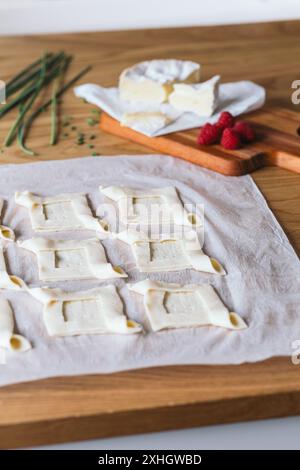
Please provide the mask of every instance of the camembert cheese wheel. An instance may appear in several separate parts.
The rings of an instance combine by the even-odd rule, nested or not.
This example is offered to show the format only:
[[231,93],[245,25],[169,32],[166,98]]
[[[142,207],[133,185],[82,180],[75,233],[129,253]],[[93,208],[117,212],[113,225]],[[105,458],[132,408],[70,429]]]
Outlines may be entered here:
[[142,62],[124,70],[121,75],[119,81],[119,88],[120,96],[122,100],[137,102],[160,103],[167,101],[169,95],[173,90],[173,85],[177,83],[197,83],[200,79],[200,65],[196,62],[171,59],[165,60],[154,60]]

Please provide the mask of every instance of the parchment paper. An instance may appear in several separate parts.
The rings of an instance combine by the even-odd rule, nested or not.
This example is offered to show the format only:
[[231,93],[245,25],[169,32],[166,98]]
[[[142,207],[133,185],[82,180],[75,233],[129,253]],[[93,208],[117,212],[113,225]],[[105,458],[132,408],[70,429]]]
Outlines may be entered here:
[[190,112],[184,112],[177,110],[168,103],[157,104],[141,103],[131,103],[120,99],[118,88],[115,87],[107,88],[94,84],[85,84],[74,88],[75,95],[99,107],[114,118],[120,121],[124,113],[159,111],[165,114],[172,119],[171,123],[153,132],[149,132],[143,123],[141,122],[131,127],[135,130],[149,136],[156,136],[165,135],[174,132],[203,126],[207,122],[216,123],[222,111],[228,111],[235,116],[258,109],[263,106],[265,99],[265,89],[261,86],[250,81],[239,81],[241,82],[221,83],[219,90],[219,96],[217,109],[211,117],[202,117]]
[[[300,338],[300,263],[293,249],[250,176],[236,177],[225,177],[172,157],[149,155],[143,156],[95,157],[17,165],[0,166],[0,196],[6,200],[3,222],[13,228],[18,238],[24,239],[33,236],[27,210],[14,204],[14,190],[29,190],[41,195],[55,195],[64,192],[84,192],[88,194],[94,212],[103,199],[98,190],[98,185],[126,185],[138,188],[148,188],[172,185],[177,187],[184,202],[205,204],[205,251],[219,260],[229,273],[224,277],[201,273],[190,270],[171,273],[153,273],[148,277],[169,282],[192,283],[211,283],[227,306],[241,315],[250,327],[246,331],[230,331],[215,327],[205,327],[164,331],[153,333],[147,329],[141,298],[127,290],[125,280],[110,281],[119,287],[128,316],[144,324],[147,332],[141,335],[85,335],[74,337],[48,338],[42,318],[42,305],[27,293],[5,290],[0,293],[9,300],[15,312],[17,330],[32,342],[33,348],[29,353],[7,355],[7,365],[0,365],[0,385],[54,376],[112,372],[136,368],[177,364],[235,364],[258,361],[277,355],[292,355],[292,342]],[[7,261],[10,273],[20,276],[31,286],[39,285],[35,255],[10,243],[7,247]],[[121,242],[104,241],[107,254],[112,263],[120,265],[129,273],[129,283],[146,278],[135,270],[130,248]],[[102,284],[98,281],[77,281],[50,284],[68,290],[84,290]],[[58,238],[74,238],[74,234],[68,232],[54,235]],[[91,237],[94,232],[78,232],[76,237]]]

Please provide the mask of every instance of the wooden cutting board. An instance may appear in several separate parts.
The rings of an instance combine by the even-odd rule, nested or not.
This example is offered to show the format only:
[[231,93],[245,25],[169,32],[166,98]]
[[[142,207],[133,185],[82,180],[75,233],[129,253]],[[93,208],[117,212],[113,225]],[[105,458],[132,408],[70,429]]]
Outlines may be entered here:
[[[160,367],[93,376],[64,377],[19,384],[0,388],[0,448],[6,448],[157,431],[195,426],[300,414],[300,367],[293,364],[290,357],[279,357],[259,363],[230,366],[190,366]],[[280,103],[300,112],[300,106],[293,106],[290,99],[292,79],[299,78],[299,63],[294,59],[300,55],[300,21],[245,25],[236,25],[169,29],[97,32],[66,35],[53,34],[46,36],[1,36],[0,41],[1,79],[7,80],[45,51],[59,51],[63,49],[74,55],[76,65],[70,71],[70,75],[91,63],[94,69],[81,82],[100,83],[104,86],[113,86],[122,70],[132,64],[150,58],[177,58],[202,61],[207,79],[218,71],[224,81],[236,81],[250,78],[268,89],[268,102],[273,105]],[[288,236],[294,248],[300,253],[300,175],[275,167],[265,167],[253,174],[253,178]],[[40,156],[27,156],[15,145],[0,153],[0,163],[13,164],[47,160],[83,157],[92,151],[85,145],[76,145],[76,131],[67,138],[61,138],[57,146],[49,146],[50,113],[43,113],[36,126],[31,129],[29,143]],[[111,156],[125,154],[135,155],[152,151],[132,141],[100,131],[93,141],[94,149],[100,155]],[[90,115],[91,106],[82,102],[69,90],[63,101],[62,115],[74,116],[73,124],[88,136],[94,132],[86,122]],[[299,123],[291,120],[289,113],[282,109],[277,115],[283,128],[278,126],[273,114],[261,112],[259,123],[295,135]],[[0,139],[1,143],[15,119],[15,114],[9,115],[0,123]]]
[[[118,121],[103,113],[100,119],[100,128],[105,131],[146,146],[160,153],[165,153],[197,164],[205,168],[230,176],[237,176],[249,173],[264,166],[274,165],[300,174],[300,113],[281,108],[268,108],[245,117],[253,124],[257,138],[253,144],[243,146],[242,148],[234,151],[224,149],[220,145],[204,146],[199,146],[196,141],[198,129],[178,132],[158,137],[148,137],[129,128],[121,126]],[[283,131],[286,127],[287,119],[290,124],[290,132]]]

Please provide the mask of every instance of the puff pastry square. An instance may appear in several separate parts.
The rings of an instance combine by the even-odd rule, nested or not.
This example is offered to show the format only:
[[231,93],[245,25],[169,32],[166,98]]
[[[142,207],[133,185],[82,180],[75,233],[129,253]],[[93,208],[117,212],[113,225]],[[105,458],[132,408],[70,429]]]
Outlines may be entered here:
[[43,318],[47,331],[50,336],[66,336],[88,334],[107,334],[111,333],[124,334],[138,333],[142,331],[142,327],[136,322],[132,320],[128,320],[123,311],[123,305],[115,286],[109,285],[82,292],[68,293],[59,289],[39,288],[30,289],[28,292],[43,304]]
[[89,279],[93,278],[104,279],[127,277],[126,273],[119,267],[113,267],[107,260],[104,249],[100,241],[96,238],[81,240],[50,240],[42,238],[32,238],[19,243],[19,246],[36,254],[40,279],[44,281],[57,281],[70,280]]
[[22,336],[18,334],[14,334],[14,315],[11,307],[8,301],[4,298],[0,298],[0,348],[11,351],[20,352],[24,352],[32,348],[28,340]]
[[145,191],[113,186],[104,188],[100,186],[100,191],[107,197],[117,203],[119,212],[119,217],[121,222],[126,225],[146,225],[150,226],[166,224],[170,225],[173,223],[177,225],[196,226],[202,225],[201,218],[196,214],[186,211],[181,202],[175,187],[166,187],[157,189],[153,189]]
[[[0,224],[0,237],[5,240],[9,241],[13,241],[15,240],[15,236],[13,230],[6,226]],[[0,215],[2,212],[4,202],[1,198],[0,200]]]
[[144,272],[176,271],[186,269],[193,269],[204,272],[216,274],[224,275],[225,271],[219,262],[215,259],[208,256],[203,252],[196,231],[191,231],[185,234],[184,237],[172,237],[162,235],[157,239],[151,239],[141,232],[131,230],[127,230],[115,235],[117,238],[130,245],[139,271]]
[[29,209],[29,211],[32,227],[36,232],[53,232],[73,230],[93,230],[104,233],[108,231],[108,226],[106,222],[93,217],[92,213],[87,201],[86,195],[81,193],[63,194],[53,197],[39,197],[27,191],[15,193],[15,199],[16,203]]
[[153,331],[172,328],[194,327],[206,325],[210,325],[222,327],[228,329],[238,330],[248,328],[243,319],[237,314],[229,311],[217,295],[212,286],[206,284],[181,286],[177,284],[171,284],[147,280],[145,280],[128,286],[130,290],[143,296],[143,301],[148,320]]
[[0,249],[0,289],[22,290],[26,288],[26,285],[24,281],[20,278],[14,275],[9,275],[7,271],[4,254],[3,248],[1,246]]

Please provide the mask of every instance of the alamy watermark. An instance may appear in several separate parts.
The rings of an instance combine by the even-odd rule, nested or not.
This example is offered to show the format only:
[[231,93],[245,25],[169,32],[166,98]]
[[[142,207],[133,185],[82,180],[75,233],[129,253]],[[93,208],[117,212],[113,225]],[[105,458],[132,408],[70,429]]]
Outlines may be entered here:
[[6,102],[6,86],[4,81],[0,80],[0,104],[5,104]]
[[291,100],[294,105],[299,105],[300,103],[300,80],[294,80],[291,85],[291,88],[294,89],[291,96]]
[[[161,239],[172,239],[183,240],[191,245],[200,243],[201,247],[204,245],[204,205],[199,203],[176,203],[170,204],[162,202],[156,202],[156,198],[151,197],[124,198],[119,205],[108,203],[103,203],[98,206],[96,215],[108,222],[111,232],[118,233],[124,230],[132,229],[145,235],[153,241]],[[181,225],[177,225],[176,219],[182,221]]]

